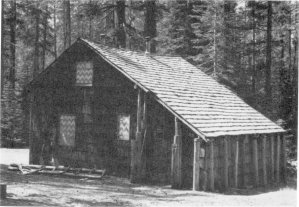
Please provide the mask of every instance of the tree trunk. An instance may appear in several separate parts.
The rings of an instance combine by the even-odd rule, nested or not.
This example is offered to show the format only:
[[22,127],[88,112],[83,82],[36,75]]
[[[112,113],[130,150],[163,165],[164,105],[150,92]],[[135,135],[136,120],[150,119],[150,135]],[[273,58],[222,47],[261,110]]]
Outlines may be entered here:
[[71,23],[70,6],[70,0],[64,0],[63,2],[64,20],[64,28],[63,26],[64,32],[64,50],[68,48],[71,44]]
[[216,9],[214,16],[213,27],[213,50],[214,54],[213,69],[213,76],[216,77],[217,77],[217,52],[216,37],[216,31],[217,27],[216,29],[217,13],[217,5],[215,5],[215,9]]
[[231,31],[230,26],[230,22],[235,8],[234,5],[235,2],[233,2],[229,0],[224,0],[224,4],[223,8],[224,14],[224,20],[223,18],[224,24],[224,53],[223,62],[224,70],[230,69],[229,68],[231,64],[232,56],[234,55],[231,49],[233,47],[232,42],[233,44],[234,35]]
[[[114,11],[110,9],[108,10],[106,10],[105,13],[106,13],[105,16],[106,14],[105,23],[105,29],[107,33],[111,28],[114,29],[115,27],[115,18]],[[111,4],[114,5],[115,5],[115,1],[113,0],[111,0]]]
[[[1,1],[1,7],[2,5],[1,12],[1,29],[2,27],[1,32],[1,95],[3,95],[4,81],[4,73],[5,75],[4,70],[5,70],[4,65],[4,32],[5,34],[4,29],[5,31],[4,24],[4,1]],[[2,113],[1,114],[2,116]]]
[[282,35],[281,40],[281,48],[280,65],[280,70],[279,68],[280,75],[280,82],[279,86],[280,90],[280,106],[279,117],[283,118],[285,121],[287,117],[288,116],[286,112],[287,110],[286,106],[288,98],[287,96],[288,92],[287,92],[289,89],[287,87],[288,80],[287,79],[285,64],[284,59],[285,47],[284,40],[283,42],[284,35]]
[[[287,43],[289,43],[288,47],[289,59],[289,70],[287,74],[287,75],[289,79],[291,75],[292,65],[292,32],[291,28],[289,28],[288,32],[288,36],[289,42]],[[292,13],[293,12],[289,11],[289,27],[293,26],[292,25]]]
[[34,61],[33,74],[33,78],[34,78],[38,75],[39,71],[39,38],[40,34],[39,33],[40,15],[39,5],[37,5],[37,7],[35,17],[35,24],[36,22],[35,28],[35,32],[34,55]]
[[116,9],[117,21],[116,25],[117,47],[125,48],[126,46],[126,36],[124,28],[125,20],[125,1],[123,0],[117,0],[116,3]]
[[145,37],[150,37],[151,41],[150,46],[150,51],[151,53],[155,53],[156,51],[156,43],[154,39],[152,38],[155,38],[157,34],[156,23],[156,1],[154,0],[146,0],[145,3],[145,18],[144,29]]
[[[90,15],[89,18],[89,39],[92,40],[92,15]],[[91,0],[89,1],[90,9],[92,5],[92,4]]]
[[[298,38],[299,24],[298,22],[299,16],[298,12],[297,12],[295,16],[296,22],[296,26],[294,42],[294,50],[295,56],[294,54],[293,75],[292,83],[293,89],[292,99],[293,97],[292,105],[292,109],[294,117],[293,129],[295,129],[295,135],[294,133],[295,140],[295,144],[297,141],[298,133],[297,129],[298,125],[298,119],[297,121],[298,113]],[[298,11],[299,7],[299,3],[297,0],[296,5],[296,10]]]
[[42,54],[42,68],[45,69],[46,55],[47,42],[48,22],[48,7],[46,4],[45,9],[44,13],[45,11],[45,13],[43,17],[43,37]]
[[15,83],[16,59],[15,54],[16,56],[16,20],[17,22],[16,13],[16,0],[13,0],[9,3],[11,4],[11,8],[10,29],[10,48],[11,52],[10,67],[11,65],[10,72],[10,79],[12,87],[13,90],[15,87]]
[[265,81],[265,91],[266,105],[268,108],[268,112],[271,113],[272,109],[272,96],[271,77],[271,54],[272,46],[271,48],[272,40],[272,2],[270,1],[268,1],[268,5],[267,24],[267,38],[266,57],[266,62]]
[[92,40],[92,19],[90,16],[89,21],[89,39]]
[[54,0],[53,13],[53,25],[54,29],[53,27],[54,33],[54,54],[56,60],[57,57],[57,33],[56,18],[56,0]]
[[256,48],[256,29],[255,12],[255,1],[253,1],[252,14],[253,24],[253,28],[252,32],[253,34],[252,39],[253,43],[252,48],[252,93],[255,98],[256,92],[256,58],[255,54]]

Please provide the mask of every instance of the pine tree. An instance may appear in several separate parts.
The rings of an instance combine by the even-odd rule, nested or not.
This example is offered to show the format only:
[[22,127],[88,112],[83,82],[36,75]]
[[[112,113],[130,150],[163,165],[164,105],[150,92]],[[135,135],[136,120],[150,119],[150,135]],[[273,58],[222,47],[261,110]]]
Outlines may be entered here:
[[123,0],[117,0],[116,3],[116,10],[115,8],[117,18],[116,25],[116,30],[117,46],[120,47],[125,48],[126,46],[126,35],[124,27],[125,25],[125,1]]
[[10,3],[11,10],[10,12],[11,16],[9,20],[10,24],[10,42],[11,58],[10,62],[11,66],[10,71],[10,81],[12,85],[12,89],[16,88],[15,87],[15,80],[16,62],[16,29],[17,19],[16,4],[16,0],[11,0]]
[[157,16],[156,7],[156,1],[154,0],[146,0],[145,3],[145,14],[144,31],[144,35],[145,37],[149,37],[151,39],[150,46],[150,52],[155,53],[156,51],[156,41],[152,38],[155,38],[157,35],[156,20]]
[[272,41],[272,3],[271,1],[268,1],[267,18],[267,39],[266,58],[266,62],[265,81],[265,86],[266,104],[268,105],[268,109],[270,110],[272,109],[271,104],[272,106],[272,95],[271,76],[271,63],[272,57],[271,53]]
[[71,9],[70,0],[64,0],[63,3],[63,27],[64,45],[64,50],[68,48],[71,44]]

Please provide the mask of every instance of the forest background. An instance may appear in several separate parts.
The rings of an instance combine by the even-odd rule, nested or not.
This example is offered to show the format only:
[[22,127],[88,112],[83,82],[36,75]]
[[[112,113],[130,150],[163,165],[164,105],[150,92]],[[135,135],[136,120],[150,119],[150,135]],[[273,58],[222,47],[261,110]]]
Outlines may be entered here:
[[40,73],[79,37],[84,38],[113,47],[122,48],[139,51],[144,51],[147,37],[151,38],[151,51],[158,54],[179,55],[232,90],[253,107],[287,130],[289,157],[297,157],[298,69],[298,1],[273,1],[193,0],[145,0],[141,1],[131,0],[12,0],[2,0],[1,17],[1,147],[7,147],[28,146],[28,120],[25,120],[23,98],[24,86]]

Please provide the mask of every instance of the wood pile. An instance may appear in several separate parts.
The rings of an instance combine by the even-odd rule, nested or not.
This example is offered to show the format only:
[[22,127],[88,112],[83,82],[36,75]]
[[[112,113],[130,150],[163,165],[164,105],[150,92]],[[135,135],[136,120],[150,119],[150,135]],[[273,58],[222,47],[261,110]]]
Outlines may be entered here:
[[8,170],[15,171],[20,171],[22,175],[35,174],[41,174],[60,175],[64,175],[73,177],[78,178],[99,179],[101,179],[105,174],[105,169],[103,170],[98,169],[78,168],[74,168],[62,166],[55,166],[35,165],[28,165],[16,164],[12,163],[8,168]]

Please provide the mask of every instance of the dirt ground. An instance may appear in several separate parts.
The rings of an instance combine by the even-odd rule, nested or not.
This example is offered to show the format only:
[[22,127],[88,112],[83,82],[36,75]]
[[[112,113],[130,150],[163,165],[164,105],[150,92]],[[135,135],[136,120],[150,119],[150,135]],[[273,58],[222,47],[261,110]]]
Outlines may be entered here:
[[[186,190],[173,190],[168,186],[155,186],[130,184],[128,179],[109,176],[104,177],[100,180],[77,179],[59,176],[39,175],[21,175],[16,172],[7,171],[7,165],[1,164],[0,169],[1,176],[0,181],[8,184],[7,189],[7,199],[0,201],[0,205],[30,205],[43,206],[47,205],[52,206],[155,206],[153,207],[166,206],[296,206],[296,187],[291,187],[277,188],[269,190],[261,189],[254,191],[250,190],[243,194],[232,192],[225,194],[201,192],[197,192]],[[4,153],[0,153],[2,157]],[[4,158],[9,160],[9,157]]]

